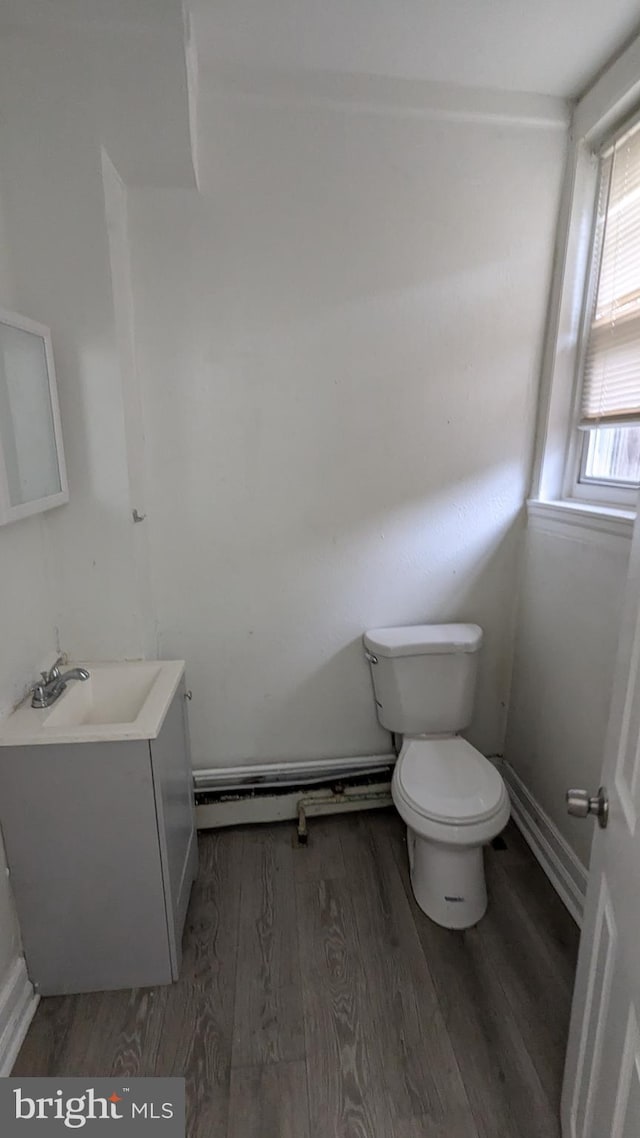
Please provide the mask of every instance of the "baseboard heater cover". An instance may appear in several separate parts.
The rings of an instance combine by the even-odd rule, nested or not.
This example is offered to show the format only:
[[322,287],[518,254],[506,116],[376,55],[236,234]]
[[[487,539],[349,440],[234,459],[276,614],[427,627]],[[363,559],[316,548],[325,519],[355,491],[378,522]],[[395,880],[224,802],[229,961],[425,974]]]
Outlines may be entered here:
[[200,792],[195,795],[197,825],[199,829],[215,828],[241,824],[270,822],[299,819],[321,815],[379,808],[391,805],[391,779],[393,767],[390,763],[386,768],[380,767],[372,772],[363,772],[344,778],[319,779],[313,786],[307,782],[297,786],[274,786]]
[[361,775],[375,773],[394,764],[397,758],[392,752],[376,755],[317,760],[306,760],[299,762],[285,762],[202,769],[194,771],[194,787],[196,795],[209,792],[252,790],[320,784],[327,784],[333,780],[340,781]]

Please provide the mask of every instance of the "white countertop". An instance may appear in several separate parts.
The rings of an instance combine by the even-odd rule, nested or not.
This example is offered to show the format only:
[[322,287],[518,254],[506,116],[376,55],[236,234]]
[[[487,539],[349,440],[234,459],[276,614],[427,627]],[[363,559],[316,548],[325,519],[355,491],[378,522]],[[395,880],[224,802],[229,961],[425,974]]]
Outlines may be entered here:
[[5,719],[0,722],[0,746],[44,745],[154,739],[159,734],[167,712],[185,671],[185,661],[85,662],[69,662],[61,669],[63,673],[75,667],[85,668],[90,674],[89,681],[70,680],[65,691],[50,707],[43,709],[31,708],[31,694]]

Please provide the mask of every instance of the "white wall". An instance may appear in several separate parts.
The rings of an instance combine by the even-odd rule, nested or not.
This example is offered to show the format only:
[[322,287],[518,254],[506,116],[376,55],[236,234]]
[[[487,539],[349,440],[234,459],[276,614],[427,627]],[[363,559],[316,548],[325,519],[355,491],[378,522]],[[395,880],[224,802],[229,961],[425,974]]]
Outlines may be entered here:
[[[108,658],[141,655],[147,646],[149,615],[142,601],[132,523],[123,391],[114,314],[109,242],[105,214],[101,144],[108,141],[131,180],[144,180],[145,173],[171,184],[194,181],[190,163],[183,179],[189,149],[186,98],[179,100],[183,34],[179,12],[169,41],[162,31],[149,37],[132,29],[86,28],[81,24],[42,27],[40,17],[28,27],[30,0],[3,10],[0,46],[0,305],[52,326],[71,499],[68,506],[0,528],[0,716],[8,713],[60,647],[76,657]],[[13,1006],[4,988],[11,978],[21,978],[12,967],[19,950],[19,934],[8,887],[4,854],[0,841],[0,1037]],[[171,114],[162,98],[171,97]],[[174,146],[176,131],[183,142]]]
[[[55,649],[55,627],[50,613],[51,593],[47,570],[43,519],[35,517],[0,528],[0,621],[2,648],[0,655],[0,715],[5,714],[23,695],[39,664],[43,667],[50,661]],[[4,849],[0,834],[0,1033],[4,1025],[1,1015],[5,981],[20,951],[19,931],[8,880]],[[9,234],[4,215],[2,185],[0,181],[0,307],[12,310],[14,306],[14,292],[9,253]]]
[[155,19],[151,27],[102,25],[81,9],[66,23],[63,8],[53,24],[35,0],[13,7],[13,28],[0,37],[0,150],[7,217],[10,222],[15,307],[52,328],[71,502],[46,520],[47,571],[52,583],[50,605],[64,650],[77,658],[139,657],[148,651],[151,619],[147,603],[148,583],[140,578],[141,551],[130,511],[143,505],[132,493],[126,424],[130,377],[114,309],[113,244],[108,238],[118,218],[106,215],[102,148],[107,146],[127,178],[140,183],[193,184],[180,5],[166,6],[167,20]]
[[568,787],[583,787],[593,793],[599,784],[622,601],[630,544],[627,539],[587,531],[532,522],[527,535],[518,621],[513,681],[505,751],[506,758],[585,866],[589,863],[592,823],[567,816],[564,795]]
[[3,107],[0,148],[5,171],[6,207],[11,224],[16,308],[52,328],[71,502],[47,518],[47,571],[53,583],[51,605],[64,650],[78,657],[111,658],[114,654],[139,656],[141,638],[132,583],[134,579],[121,386],[116,348],[103,193],[101,155],[95,129],[86,62],[54,45],[52,50],[36,41],[9,38],[0,42],[0,101]]
[[470,736],[487,754],[501,750],[511,662],[512,623],[520,513],[528,481],[540,347],[565,142],[563,130],[475,117],[471,101],[456,121],[425,115],[217,96],[199,105],[201,194],[137,191],[128,194],[138,358],[148,443],[149,527],[159,653],[188,660],[195,766],[387,751],[389,738],[377,725],[360,638],[366,627],[454,619],[478,620],[487,631],[477,709]]
[[[0,143],[12,240],[15,306],[52,326],[72,501],[33,530],[46,536],[47,611],[65,649],[76,656],[182,655],[189,663],[195,765],[386,751],[389,741],[377,725],[359,636],[370,625],[459,618],[480,620],[487,635],[472,739],[488,753],[501,749],[510,670],[512,614],[520,511],[528,479],[539,352],[565,139],[561,111],[482,99],[438,91],[436,110],[342,103],[205,97],[198,106],[201,189],[144,188],[194,184],[183,143],[188,136],[182,50],[174,25],[158,42],[74,27],[58,35],[16,30],[0,44]],[[184,116],[141,115],[157,79],[176,58],[175,99],[184,98]],[[104,144],[129,188],[123,196],[113,169],[105,217]],[[120,302],[129,285],[125,241],[132,241],[133,312]],[[130,518],[133,505],[149,514],[144,542]],[[130,396],[140,376],[142,402]]]

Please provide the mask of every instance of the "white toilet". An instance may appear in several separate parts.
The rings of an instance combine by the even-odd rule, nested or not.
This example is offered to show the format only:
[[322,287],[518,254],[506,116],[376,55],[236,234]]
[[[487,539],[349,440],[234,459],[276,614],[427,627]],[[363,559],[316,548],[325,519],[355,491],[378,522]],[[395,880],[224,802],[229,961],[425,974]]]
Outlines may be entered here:
[[482,629],[475,624],[446,624],[379,629],[366,632],[364,642],[371,669],[378,719],[385,728],[404,737],[392,782],[392,798],[407,827],[410,870],[413,892],[420,907],[432,920],[447,928],[462,929],[476,924],[486,911],[487,900],[482,847],[503,829],[511,814],[506,786],[495,766],[458,734],[469,724],[472,712],[479,650],[482,642]]

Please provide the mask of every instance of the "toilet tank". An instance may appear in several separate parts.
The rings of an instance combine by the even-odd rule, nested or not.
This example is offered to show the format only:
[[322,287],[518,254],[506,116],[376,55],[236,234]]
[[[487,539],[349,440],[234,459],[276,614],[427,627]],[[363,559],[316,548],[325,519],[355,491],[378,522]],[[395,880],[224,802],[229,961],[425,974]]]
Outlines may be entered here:
[[455,734],[468,726],[472,715],[477,672],[478,653],[482,640],[482,629],[474,624],[440,624],[370,630],[364,636],[365,651],[370,664],[378,719],[385,729],[404,735],[425,735]]

